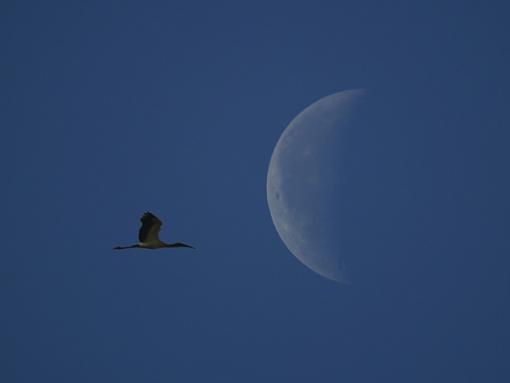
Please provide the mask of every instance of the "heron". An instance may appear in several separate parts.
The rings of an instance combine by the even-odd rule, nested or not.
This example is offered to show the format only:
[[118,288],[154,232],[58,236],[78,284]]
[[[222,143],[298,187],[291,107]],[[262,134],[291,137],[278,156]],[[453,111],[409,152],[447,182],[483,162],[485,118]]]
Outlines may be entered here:
[[154,249],[165,248],[185,247],[194,249],[194,247],[184,243],[179,242],[173,243],[165,243],[159,239],[159,234],[162,223],[160,219],[150,212],[145,212],[141,218],[141,225],[138,236],[139,242],[136,244],[128,246],[120,246],[114,247],[114,250],[120,250],[132,248]]

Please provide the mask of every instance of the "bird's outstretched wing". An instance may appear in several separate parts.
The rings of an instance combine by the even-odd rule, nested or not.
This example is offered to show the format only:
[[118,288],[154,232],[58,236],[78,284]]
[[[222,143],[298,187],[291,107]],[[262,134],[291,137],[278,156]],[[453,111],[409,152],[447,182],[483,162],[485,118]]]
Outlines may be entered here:
[[156,216],[149,212],[145,212],[141,218],[142,225],[139,230],[139,235],[138,237],[140,242],[148,243],[152,242],[159,241],[159,234],[160,228],[162,224],[162,221],[156,217]]

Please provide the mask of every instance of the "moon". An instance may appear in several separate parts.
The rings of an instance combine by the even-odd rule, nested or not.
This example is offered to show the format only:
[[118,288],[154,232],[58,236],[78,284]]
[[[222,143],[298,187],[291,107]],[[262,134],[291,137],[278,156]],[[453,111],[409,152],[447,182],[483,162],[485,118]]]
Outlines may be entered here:
[[293,119],[283,132],[274,149],[270,162],[267,177],[267,199],[272,220],[281,239],[291,253],[310,269],[327,278],[337,282],[348,283],[344,254],[342,254],[342,239],[339,226],[338,206],[342,196],[342,177],[340,156],[342,140],[342,132],[349,126],[364,93],[360,88],[332,94],[317,101],[306,108]]

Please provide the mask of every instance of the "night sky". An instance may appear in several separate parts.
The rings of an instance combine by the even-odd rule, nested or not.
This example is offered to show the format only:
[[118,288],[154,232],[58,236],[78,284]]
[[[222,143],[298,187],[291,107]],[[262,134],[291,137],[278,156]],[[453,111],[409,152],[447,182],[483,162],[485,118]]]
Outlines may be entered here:
[[[180,382],[392,382],[509,382],[510,376],[510,183],[508,169],[510,162],[510,46],[509,5],[502,1],[231,1],[6,1],[0,5],[1,76],[0,97],[2,200],[0,275],[0,381],[5,382]],[[372,105],[362,128],[345,131],[341,154],[345,183],[341,193],[342,219],[337,231],[343,242],[346,263],[355,269],[351,285],[335,283],[309,270],[289,252],[277,234],[267,206],[266,177],[273,148],[288,123],[309,104],[334,92],[364,88]],[[181,249],[112,251],[113,246],[135,243],[141,214],[149,209],[164,221],[161,239],[190,243],[198,249]]]

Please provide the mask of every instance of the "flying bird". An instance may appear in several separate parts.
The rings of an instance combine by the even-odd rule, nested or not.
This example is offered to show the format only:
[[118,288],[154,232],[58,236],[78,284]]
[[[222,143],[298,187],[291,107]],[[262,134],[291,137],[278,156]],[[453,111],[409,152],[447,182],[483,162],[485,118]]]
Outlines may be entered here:
[[136,244],[128,246],[118,246],[113,249],[116,250],[134,248],[153,249],[164,248],[185,247],[194,249],[194,247],[181,242],[171,243],[165,243],[159,239],[159,232],[163,222],[153,214],[149,212],[146,212],[142,215],[141,220],[142,226],[140,227],[138,236],[139,242]]

